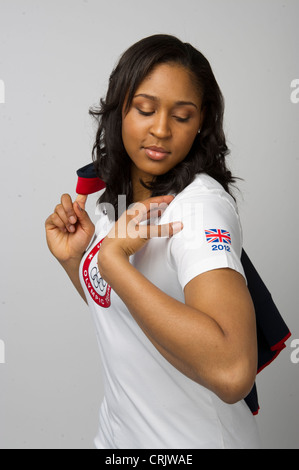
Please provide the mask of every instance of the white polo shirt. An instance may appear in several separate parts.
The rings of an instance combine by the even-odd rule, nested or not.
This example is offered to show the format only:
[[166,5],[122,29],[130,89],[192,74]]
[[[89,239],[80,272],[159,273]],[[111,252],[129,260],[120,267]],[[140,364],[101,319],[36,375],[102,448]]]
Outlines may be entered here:
[[[80,278],[91,311],[94,318],[103,367],[104,381],[104,398],[101,406],[99,430],[94,442],[98,449],[160,449],[259,448],[260,444],[255,419],[244,400],[232,405],[225,404],[212,392],[188,378],[174,367],[160,354],[140,328],[121,299],[102,278],[97,266],[97,256],[102,241],[113,225],[103,213],[97,221],[94,239],[83,258],[80,267]],[[242,245],[242,231],[235,203],[218,182],[206,174],[198,174],[190,185],[177,195],[159,219],[152,219],[151,223],[160,224],[180,220],[184,223],[184,230],[170,238],[151,238],[143,248],[130,258],[130,263],[151,282],[168,295],[184,304],[184,287],[194,277],[209,270],[226,267],[236,270],[245,277],[240,260]],[[134,298],[134,285],[130,293]]]

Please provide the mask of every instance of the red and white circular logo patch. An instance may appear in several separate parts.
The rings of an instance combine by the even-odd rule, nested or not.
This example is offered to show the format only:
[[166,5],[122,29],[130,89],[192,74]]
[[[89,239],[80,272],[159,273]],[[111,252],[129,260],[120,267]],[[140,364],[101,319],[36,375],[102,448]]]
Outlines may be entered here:
[[104,239],[102,239],[91,251],[86,258],[83,265],[83,277],[84,281],[89,293],[94,301],[101,307],[108,308],[111,304],[110,296],[111,288],[104,280],[101,275],[98,269],[97,258],[98,253],[102,243]]

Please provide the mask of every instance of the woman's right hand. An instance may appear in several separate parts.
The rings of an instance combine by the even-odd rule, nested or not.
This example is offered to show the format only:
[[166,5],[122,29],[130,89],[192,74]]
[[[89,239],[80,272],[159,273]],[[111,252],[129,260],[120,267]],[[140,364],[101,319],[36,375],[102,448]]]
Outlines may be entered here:
[[45,224],[47,244],[52,254],[56,257],[59,262],[64,263],[81,259],[93,236],[95,227],[85,210],[87,196],[83,195],[78,195],[77,199],[73,203],[70,194],[63,194],[61,198],[61,203],[56,206],[53,214],[48,217]]

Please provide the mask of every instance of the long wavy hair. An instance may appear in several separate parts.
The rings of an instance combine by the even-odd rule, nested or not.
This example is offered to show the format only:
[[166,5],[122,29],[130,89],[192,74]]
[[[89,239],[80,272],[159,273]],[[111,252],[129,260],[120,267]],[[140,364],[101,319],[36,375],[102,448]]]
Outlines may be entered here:
[[179,193],[194,180],[196,174],[205,172],[218,181],[231,196],[230,184],[234,183],[236,179],[227,168],[225,158],[230,152],[227,146],[223,128],[224,100],[223,96],[207,59],[190,44],[184,43],[174,36],[159,34],[142,39],[129,48],[121,57],[110,77],[106,99],[102,98],[98,107],[90,108],[89,112],[98,122],[96,138],[92,151],[92,158],[97,176],[106,183],[106,189],[99,199],[98,204],[110,202],[114,207],[116,215],[118,211],[118,195],[126,195],[127,209],[133,202],[133,197],[131,177],[131,160],[126,151],[122,139],[122,112],[126,96],[128,96],[125,112],[129,110],[136,90],[157,64],[176,63],[183,66],[190,71],[195,84],[202,98],[202,109],[205,109],[204,119],[200,134],[196,136],[193,145],[185,159],[166,173],[155,177],[153,181],[147,184],[140,179],[141,184],[151,191],[151,197],[173,193]]

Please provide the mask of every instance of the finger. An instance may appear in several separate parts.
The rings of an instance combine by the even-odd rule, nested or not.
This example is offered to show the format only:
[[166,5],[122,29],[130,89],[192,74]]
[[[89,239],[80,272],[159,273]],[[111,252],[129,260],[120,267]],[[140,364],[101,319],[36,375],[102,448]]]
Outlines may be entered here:
[[64,223],[61,219],[57,213],[53,213],[52,215],[48,217],[45,224],[47,229],[51,230],[52,229],[58,228],[59,229],[64,233],[68,232],[67,231]]
[[[63,223],[65,227],[68,231],[72,233],[75,232],[75,228],[74,223],[70,222],[74,220],[77,221],[77,219],[76,215],[74,211],[73,212],[75,215],[75,217],[72,215],[69,217],[63,205],[61,204],[60,204],[56,206],[55,211],[55,212]],[[68,213],[71,214],[71,212]]]
[[173,195],[166,195],[162,196],[158,196],[146,199],[135,203],[132,208],[136,208],[140,207],[141,209],[146,208],[147,212],[150,208],[150,206],[155,204],[157,205],[162,204],[164,203],[168,205],[169,204],[173,201],[174,197]]
[[[129,215],[134,215],[134,220],[136,223],[140,223],[148,219],[148,223],[150,223],[150,220],[153,219],[161,217],[164,212],[168,206],[169,205],[165,205],[165,203],[161,203],[163,204],[159,204],[156,208],[156,204],[155,203],[153,208],[151,203],[151,205],[150,210],[146,210],[146,208],[142,209],[140,209],[140,208],[129,213]],[[137,216],[136,214],[137,211]]]
[[73,203],[70,195],[68,194],[63,194],[61,198],[61,204],[65,212],[67,218],[70,224],[73,225],[77,222],[77,217],[75,212],[73,208]]
[[84,220],[88,215],[86,211],[84,210],[77,200],[76,200],[73,205],[73,207],[75,211],[77,217],[80,222]]
[[85,195],[78,194],[76,200],[76,201],[79,205],[81,208],[85,210],[85,207],[87,199],[87,197],[89,196]]
[[86,210],[82,209],[80,205],[77,201],[75,201],[73,206],[77,216],[79,222],[83,230],[91,231],[94,230],[94,225],[89,216]]
[[183,229],[183,223],[179,221],[175,222],[174,222],[167,224],[158,225],[142,226],[138,226],[137,228],[138,234],[140,238],[154,238],[156,237],[169,238],[179,232]]
[[140,202],[136,203],[130,210],[129,214],[134,215],[137,211],[137,215],[133,218],[139,223],[150,218],[158,216],[158,217],[162,215],[170,203],[173,199],[173,196],[162,196],[158,198],[151,198],[147,200]]
[[[170,203],[176,197],[173,195],[164,195],[160,196],[157,196],[145,199],[146,200],[141,201],[143,204],[147,206],[148,204],[153,203],[159,203],[163,202]],[[138,203],[139,202],[135,203],[138,204]]]

